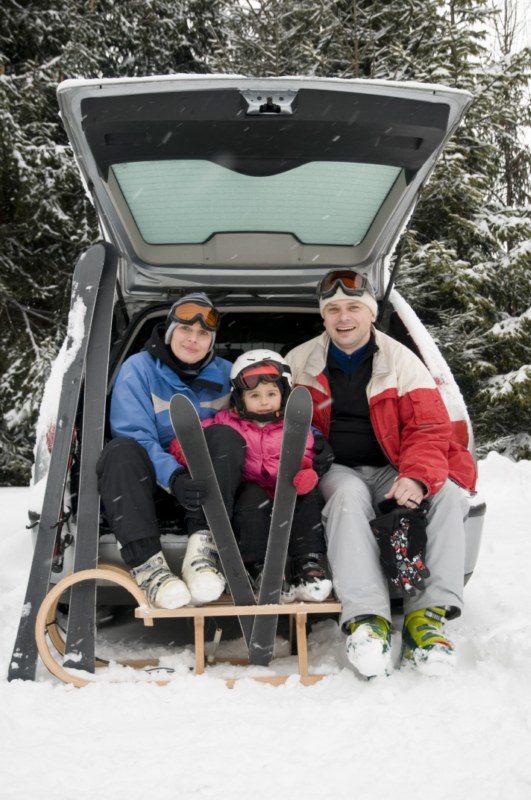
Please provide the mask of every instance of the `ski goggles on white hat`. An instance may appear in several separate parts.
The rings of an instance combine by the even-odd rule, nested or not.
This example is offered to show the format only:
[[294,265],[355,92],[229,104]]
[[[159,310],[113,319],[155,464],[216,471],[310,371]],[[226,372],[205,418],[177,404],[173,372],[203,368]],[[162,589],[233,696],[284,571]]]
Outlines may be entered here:
[[218,311],[212,306],[195,301],[186,301],[174,306],[171,310],[169,315],[169,319],[177,323],[186,324],[190,325],[198,321],[204,329],[210,332],[216,332],[219,328],[221,317]]
[[352,270],[336,270],[326,274],[320,282],[317,288],[317,295],[322,300],[333,296],[340,287],[347,296],[362,296],[365,291],[374,296],[374,292],[370,283],[366,277]]

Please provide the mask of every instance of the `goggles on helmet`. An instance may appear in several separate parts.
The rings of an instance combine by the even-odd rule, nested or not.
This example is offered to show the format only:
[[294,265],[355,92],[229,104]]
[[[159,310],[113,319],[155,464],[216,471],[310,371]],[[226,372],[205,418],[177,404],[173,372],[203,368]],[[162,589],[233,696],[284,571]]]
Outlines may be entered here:
[[212,332],[218,331],[220,323],[220,314],[216,309],[208,305],[204,305],[194,301],[189,301],[176,306],[171,313],[171,319],[182,324],[192,324],[198,321],[205,330]]
[[260,382],[280,382],[282,379],[282,366],[272,361],[264,361],[257,364],[253,364],[246,368],[242,369],[233,381],[236,388],[243,389],[255,389]]
[[336,270],[325,275],[320,282],[317,288],[317,294],[320,299],[325,299],[334,295],[339,286],[347,296],[360,296],[366,291],[373,295],[372,288],[367,278],[351,270]]

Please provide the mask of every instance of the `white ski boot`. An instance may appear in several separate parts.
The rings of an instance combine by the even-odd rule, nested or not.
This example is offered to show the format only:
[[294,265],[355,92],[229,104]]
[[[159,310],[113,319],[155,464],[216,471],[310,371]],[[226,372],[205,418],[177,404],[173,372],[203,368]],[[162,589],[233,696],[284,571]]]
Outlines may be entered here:
[[191,594],[191,602],[196,605],[212,602],[219,598],[225,587],[225,580],[220,570],[217,552],[210,530],[202,530],[190,535],[182,569],[182,576]]
[[368,678],[389,675],[393,668],[391,652],[391,640],[390,623],[382,617],[375,615],[366,615],[351,622],[348,627],[350,634],[347,638],[346,645],[348,659],[361,675]]
[[191,596],[185,583],[171,572],[171,571],[161,550],[139,566],[130,570],[131,575],[145,594],[150,606],[163,609],[173,609],[181,607],[190,602]]

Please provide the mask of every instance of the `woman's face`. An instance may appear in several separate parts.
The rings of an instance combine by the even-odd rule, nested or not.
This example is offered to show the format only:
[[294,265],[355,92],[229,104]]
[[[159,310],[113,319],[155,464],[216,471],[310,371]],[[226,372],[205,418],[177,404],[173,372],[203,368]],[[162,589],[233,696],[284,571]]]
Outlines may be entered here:
[[192,324],[178,323],[173,332],[170,342],[170,347],[172,352],[178,359],[187,364],[193,364],[202,360],[208,354],[212,340],[212,333],[206,330],[201,325],[198,320]]

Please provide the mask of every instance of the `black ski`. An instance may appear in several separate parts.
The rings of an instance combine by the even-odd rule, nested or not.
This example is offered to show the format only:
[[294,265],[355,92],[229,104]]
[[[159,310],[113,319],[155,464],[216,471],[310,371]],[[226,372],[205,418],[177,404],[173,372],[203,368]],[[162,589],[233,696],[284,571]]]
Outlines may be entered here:
[[[263,574],[258,600],[259,604],[279,604],[290,535],[297,494],[293,482],[295,475],[300,469],[306,446],[312,414],[312,399],[306,387],[296,387],[289,396],[285,411],[280,465],[274,500]],[[272,659],[278,620],[277,615],[257,615],[254,619],[252,634],[249,649],[249,661],[253,664],[267,666]]]
[[[170,417],[176,435],[184,453],[191,477],[207,479],[209,487],[209,493],[203,509],[217,548],[224,573],[235,604],[240,605],[255,605],[256,601],[232,528],[222,497],[199,418],[193,403],[184,395],[175,395],[170,401]],[[242,616],[239,620],[246,643],[249,644],[253,622],[253,616]]]
[[53,556],[59,525],[63,510],[63,499],[72,447],[72,442],[85,364],[86,354],[99,283],[105,260],[105,247],[101,244],[96,244],[83,254],[76,265],[73,277],[71,306],[69,318],[69,350],[74,348],[76,339],[72,338],[72,334],[79,323],[79,302],[84,305],[84,335],[76,351],[72,352],[71,361],[64,374],[56,423],[55,434],[43,504],[37,531],[35,546],[24,602],[13,652],[8,671],[8,680],[35,680],[38,653],[34,630],[39,607],[49,588]]
[[[77,524],[73,572],[97,568],[99,529],[99,512],[100,500],[97,486],[96,463],[103,447],[111,332],[118,260],[116,250],[110,245],[106,245],[107,254],[99,286],[86,358],[78,497]],[[65,650],[64,666],[95,672],[95,642],[96,586],[94,582],[88,581],[74,585],[71,589]]]

